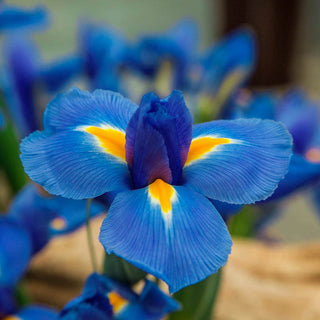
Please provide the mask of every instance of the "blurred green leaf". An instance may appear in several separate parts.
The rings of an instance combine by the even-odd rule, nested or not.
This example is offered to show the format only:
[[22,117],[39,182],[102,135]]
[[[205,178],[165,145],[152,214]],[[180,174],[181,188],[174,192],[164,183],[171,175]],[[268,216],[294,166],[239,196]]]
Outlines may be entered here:
[[175,313],[169,316],[168,320],[211,320],[214,309],[215,302],[218,294],[222,271],[221,268],[218,272],[210,276],[204,280],[198,283],[185,288],[174,294],[173,297],[182,305],[182,310]]
[[20,152],[19,149],[19,143],[13,127],[7,118],[6,123],[4,128],[0,130],[0,143],[1,147],[0,158],[0,167],[4,172],[11,187],[13,194],[17,193],[27,182],[27,177],[25,173],[19,157]]
[[107,255],[106,253],[104,263],[104,275],[114,279],[120,281],[125,284],[131,286],[143,279],[144,279],[147,273],[137,268],[123,259],[113,254]]
[[254,236],[254,230],[256,222],[257,215],[256,210],[253,206],[245,206],[240,212],[231,218],[228,224],[228,228],[231,235],[234,236],[241,237],[250,238]]

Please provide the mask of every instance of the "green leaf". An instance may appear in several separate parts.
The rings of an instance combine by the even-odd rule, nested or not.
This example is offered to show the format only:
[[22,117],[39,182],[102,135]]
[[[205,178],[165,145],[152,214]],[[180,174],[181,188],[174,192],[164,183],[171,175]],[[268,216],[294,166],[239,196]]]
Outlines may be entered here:
[[129,263],[123,259],[113,254],[107,255],[106,253],[104,263],[104,275],[114,279],[120,281],[125,284],[131,286],[143,279],[144,279],[147,273]]
[[169,316],[169,320],[211,320],[214,308],[214,305],[218,294],[222,271],[221,272],[221,268],[218,272],[210,276],[204,280],[198,283],[185,288],[174,294],[173,297],[182,305],[182,310],[172,314]]
[[251,238],[254,236],[254,228],[256,223],[257,217],[257,215],[256,208],[252,206],[245,206],[240,212],[231,218],[228,224],[228,228],[231,235],[234,236],[240,237]]
[[9,120],[6,120],[6,124],[4,129],[0,130],[0,143],[1,147],[0,158],[0,167],[4,172],[11,187],[13,194],[17,193],[27,182],[27,177],[25,173],[19,157],[20,152],[19,149],[19,143],[17,138],[13,127]]

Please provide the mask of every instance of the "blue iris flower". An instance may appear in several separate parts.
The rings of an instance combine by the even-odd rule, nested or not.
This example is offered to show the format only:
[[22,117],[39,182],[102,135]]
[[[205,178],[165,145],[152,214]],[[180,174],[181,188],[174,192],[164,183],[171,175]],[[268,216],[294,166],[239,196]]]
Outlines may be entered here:
[[163,318],[168,313],[178,310],[179,306],[174,299],[168,296],[161,291],[156,284],[148,280],[145,281],[145,285],[140,295],[137,294],[129,288],[118,282],[104,276],[94,273],[87,280],[83,291],[81,295],[67,304],[60,314],[60,319],[67,320],[79,320],[83,319],[102,320],[158,320]]
[[92,24],[94,23],[82,23],[79,29],[79,49],[83,64],[84,73],[89,79],[93,89],[97,88],[124,92],[125,89],[122,80],[122,74],[127,60],[130,53],[129,45],[124,37],[111,28],[106,26]]
[[15,34],[5,39],[4,48],[4,71],[1,78],[2,82],[1,84],[6,104],[9,110],[15,124],[21,138],[41,127],[41,119],[39,119],[42,113],[40,106],[44,97],[40,92],[52,93],[58,91],[81,70],[81,60],[75,56],[70,56],[50,64],[42,64],[37,48],[31,39],[25,34]]
[[[33,184],[28,184],[14,199],[8,211],[8,216],[11,217],[27,230],[30,236],[32,245],[32,253],[34,254],[43,248],[49,241],[52,237],[70,233],[83,225],[86,220],[86,200],[75,200],[52,196],[45,194],[41,187]],[[103,206],[94,201],[91,207],[90,216],[93,217],[104,212]]]
[[25,9],[18,7],[1,3],[0,4],[0,31],[7,31],[24,29],[29,28],[27,29],[34,28],[41,28],[45,27],[48,23],[48,15],[46,11],[43,7],[37,7],[30,9]]
[[164,61],[168,61],[171,62],[173,70],[172,88],[183,90],[189,87],[188,75],[190,64],[195,57],[196,51],[198,47],[199,32],[197,24],[193,20],[187,19],[182,19],[166,32],[158,34],[143,35],[137,41],[137,43],[134,47],[130,56],[128,57],[130,66],[134,69],[150,79],[154,79],[158,73]]
[[50,193],[76,199],[92,198],[111,191],[117,194],[101,227],[100,240],[108,253],[114,253],[168,283],[171,293],[199,281],[216,271],[226,263],[232,243],[227,227],[220,215],[208,198],[234,204],[245,204],[265,199],[270,196],[286,173],[291,154],[291,137],[282,124],[267,120],[247,119],[228,121],[215,121],[192,126],[192,118],[180,91],[173,91],[171,95],[161,100],[153,92],[144,96],[139,107],[119,94],[109,91],[97,90],[92,93],[73,89],[57,96],[48,106],[44,115],[44,131],[32,134],[21,143],[21,158],[27,174]]

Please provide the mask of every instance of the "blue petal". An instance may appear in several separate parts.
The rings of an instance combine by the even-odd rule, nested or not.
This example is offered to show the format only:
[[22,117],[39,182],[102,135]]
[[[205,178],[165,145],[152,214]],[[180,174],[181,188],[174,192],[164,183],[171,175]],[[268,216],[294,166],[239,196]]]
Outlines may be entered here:
[[180,180],[182,171],[182,167],[186,159],[192,136],[192,118],[185,104],[181,93],[177,91],[173,91],[169,97],[160,100],[155,94],[151,93],[145,95],[142,99],[140,107],[133,116],[130,121],[126,133],[126,158],[132,174],[134,185],[137,188],[144,187],[156,179],[159,178],[170,183],[177,184]]
[[70,57],[63,58],[51,63],[46,65],[41,68],[39,76],[39,81],[45,85],[47,90],[54,93],[58,91],[76,76],[80,73],[82,65],[82,58],[75,56],[68,56]]
[[266,202],[282,198],[307,185],[314,183],[319,180],[320,176],[320,163],[312,163],[307,160],[303,157],[297,154],[293,154],[288,171],[284,179],[280,182],[278,187],[272,195],[272,196],[265,200]]
[[76,320],[81,319],[85,320],[89,319],[98,320],[105,320],[112,319],[112,307],[109,302],[108,293],[112,290],[111,285],[110,279],[98,274],[94,273],[90,275],[86,281],[84,289],[81,295],[69,302],[63,309],[60,314],[60,318],[66,320]]
[[31,242],[29,237],[26,231],[17,223],[13,220],[9,218],[5,217],[0,217],[0,271],[1,269],[0,278],[0,286],[12,286],[16,284],[20,279],[21,275],[26,271],[31,255]]
[[151,281],[147,280],[137,302],[129,304],[126,308],[115,315],[115,320],[124,320],[128,319],[137,320],[160,320],[169,313],[176,311],[180,309],[180,305],[171,297],[162,292],[156,284]]
[[43,307],[39,306],[28,306],[23,309],[16,315],[19,319],[24,320],[58,320],[59,316],[58,312],[50,308]]
[[277,103],[276,96],[271,92],[256,92],[252,93],[245,90],[240,90],[237,94],[232,101],[233,106],[232,107],[232,118],[251,118],[268,119],[275,120],[275,107]]
[[38,129],[40,125],[40,121],[37,118],[36,103],[34,94],[35,86],[35,82],[38,70],[38,54],[34,44],[32,42],[28,37],[16,36],[12,36],[7,38],[4,44],[4,50],[5,54],[4,58],[5,62],[5,66],[3,78],[3,92],[11,115],[20,135],[22,137]]
[[309,146],[312,139],[315,135],[318,127],[319,111],[319,103],[314,102],[307,99],[303,91],[295,90],[291,90],[280,100],[276,112],[276,120],[284,123],[293,137],[294,149],[298,154],[303,154]]
[[3,319],[6,315],[11,314],[13,314],[16,310],[17,308],[14,296],[13,288],[0,286],[0,319]]
[[0,110],[0,130],[4,129],[6,123],[3,115]]
[[8,215],[20,224],[23,228],[27,230],[29,235],[31,239],[32,247],[32,254],[36,253],[44,247],[48,242],[50,237],[49,230],[49,224],[51,220],[55,218],[56,213],[42,205],[43,201],[38,194],[35,185],[29,184],[15,197],[8,211]]
[[50,102],[45,111],[44,120],[44,126],[45,130],[57,130],[70,129],[79,126],[97,126],[108,125],[123,131],[125,131],[128,123],[134,112],[137,110],[138,106],[129,100],[118,94],[110,91],[96,90],[92,93],[75,88],[73,88],[64,93],[57,95],[57,97]]
[[[203,138],[218,139],[228,139],[230,141],[208,149],[206,153],[198,155],[193,161],[187,162],[184,168],[184,185],[197,191],[212,199],[235,204],[251,203],[268,198],[277,187],[279,182],[285,175],[287,171],[291,155],[292,138],[282,124],[269,120],[249,119],[229,120],[231,121],[214,121],[193,126],[193,141]],[[192,142],[189,153],[192,149]]]
[[108,214],[101,227],[100,240],[108,253],[113,253],[127,260],[136,266],[152,274],[168,283],[170,291],[174,292],[203,279],[215,272],[226,263],[232,244],[227,228],[221,217],[210,202],[199,194],[183,187],[166,185],[168,190],[173,192],[170,197],[171,210],[160,205],[152,195],[150,187],[142,189],[119,193],[110,208]]
[[[84,224],[86,220],[86,200],[74,200],[41,194],[39,185],[37,188],[34,184],[29,184],[15,197],[9,209],[8,215],[16,220],[23,227],[28,231],[32,241],[33,254],[42,249],[49,241],[51,237],[65,234],[75,230]],[[95,201],[91,205],[90,216],[93,217],[104,211],[104,207]]]
[[125,129],[130,118],[137,107],[132,103],[118,94],[106,91],[98,90],[92,94],[73,89],[66,93],[58,95],[49,105],[45,112],[44,121],[45,131],[33,133],[21,143],[21,159],[27,173],[33,180],[43,186],[49,193],[75,199],[93,198],[109,191],[127,189],[130,184],[130,177],[124,157],[124,143],[120,150],[123,154],[123,158],[104,148],[98,137],[86,130],[92,127],[104,132],[105,128],[109,129],[123,135],[123,142]]
[[31,28],[44,27],[48,22],[48,18],[46,10],[42,7],[39,6],[31,9],[26,9],[14,6],[10,6],[2,4],[0,14],[0,31],[5,31],[24,28]]
[[255,62],[256,49],[255,38],[250,30],[243,28],[232,32],[220,42],[208,50],[205,54],[202,61],[204,71],[201,88],[204,87],[206,92],[210,95],[216,95],[218,91],[222,88],[225,81],[230,81],[230,75],[237,73],[236,81],[228,88],[229,92],[234,92],[235,89],[240,87],[247,80],[253,69]]
[[89,22],[85,22],[80,24],[79,37],[79,46],[80,53],[83,59],[85,73],[92,82],[91,84],[93,88],[98,88],[103,89],[114,90],[119,88],[121,81],[120,77],[121,67],[126,63],[129,47],[124,38],[110,27],[101,25],[96,25]]

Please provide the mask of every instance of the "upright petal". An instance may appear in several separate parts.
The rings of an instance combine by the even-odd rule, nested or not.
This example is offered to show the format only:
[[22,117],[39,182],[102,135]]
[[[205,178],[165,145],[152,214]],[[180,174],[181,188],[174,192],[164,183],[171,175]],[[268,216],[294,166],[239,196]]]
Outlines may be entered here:
[[212,199],[235,204],[251,203],[265,199],[271,195],[278,185],[279,181],[283,178],[287,171],[291,155],[292,140],[290,135],[282,124],[270,120],[248,119],[241,119],[230,121],[215,121],[194,126],[193,137],[183,175],[185,186],[199,192]]
[[134,184],[136,188],[144,187],[153,181],[158,178],[170,183],[176,184],[180,181],[183,163],[185,162],[192,135],[192,118],[185,104],[181,93],[177,91],[173,91],[169,97],[160,100],[155,94],[149,93],[143,97],[139,108],[129,122],[126,133],[126,159],[129,165],[132,175]]
[[203,196],[184,187],[169,185],[159,179],[148,187],[141,189],[119,193],[110,208],[108,214],[101,227],[100,240],[108,253],[113,253],[127,260],[136,266],[160,278],[168,283],[170,291],[174,292],[184,287],[200,281],[216,271],[226,263],[232,243],[227,228],[220,215],[209,201]]
[[127,189],[131,182],[125,159],[125,130],[129,120],[137,106],[118,94],[107,91],[98,90],[93,93],[83,92],[78,89],[72,89],[67,92],[59,95],[50,103],[45,112],[44,119],[44,131],[34,133],[24,140],[21,145],[21,159],[27,173],[33,180],[44,187],[49,193],[75,199],[93,198],[109,191]]
[[0,217],[0,286],[12,286],[16,285],[22,275],[25,271],[29,263],[31,256],[31,242],[29,236],[25,230],[17,223],[12,219],[5,217]]

